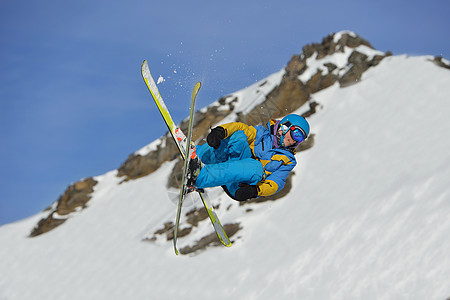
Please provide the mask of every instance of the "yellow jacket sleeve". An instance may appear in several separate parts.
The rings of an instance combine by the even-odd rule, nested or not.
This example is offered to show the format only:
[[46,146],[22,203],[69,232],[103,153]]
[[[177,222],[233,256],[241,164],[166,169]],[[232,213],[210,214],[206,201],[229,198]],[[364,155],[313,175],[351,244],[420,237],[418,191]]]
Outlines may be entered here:
[[229,123],[221,125],[219,126],[225,129],[226,134],[225,138],[229,137],[230,136],[237,131],[241,130],[244,131],[244,132],[247,137],[247,138],[249,145],[253,143],[255,139],[257,131],[253,126],[249,126],[243,123],[239,122],[231,122],[233,123]]
[[276,193],[278,190],[278,184],[275,182],[271,180],[263,180],[257,184],[258,194],[258,196],[269,196]]

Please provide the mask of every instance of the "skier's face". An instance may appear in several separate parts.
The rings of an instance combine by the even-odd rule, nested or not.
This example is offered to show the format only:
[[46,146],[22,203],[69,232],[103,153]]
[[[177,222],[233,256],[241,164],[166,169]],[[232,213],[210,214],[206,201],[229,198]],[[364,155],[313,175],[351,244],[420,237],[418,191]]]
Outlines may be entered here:
[[284,141],[284,145],[285,147],[289,147],[295,145],[297,142],[293,139],[291,135],[291,131],[290,130],[285,134]]

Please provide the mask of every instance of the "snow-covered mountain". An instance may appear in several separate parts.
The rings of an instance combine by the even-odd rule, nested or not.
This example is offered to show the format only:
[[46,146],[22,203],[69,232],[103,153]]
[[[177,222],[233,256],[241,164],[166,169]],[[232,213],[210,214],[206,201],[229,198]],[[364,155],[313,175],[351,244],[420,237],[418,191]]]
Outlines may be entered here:
[[[218,188],[207,192],[222,222],[229,231],[234,246],[228,248],[218,245],[211,225],[205,217],[201,203],[193,197],[184,208],[179,245],[185,255],[174,256],[171,238],[171,223],[175,218],[176,206],[168,195],[167,185],[176,185],[177,156],[164,136],[132,154],[120,169],[75,183],[45,211],[28,219],[0,227],[0,299],[246,299],[447,299],[450,295],[450,143],[447,138],[450,131],[450,74],[447,60],[429,56],[411,57],[406,55],[392,56],[376,50],[352,32],[341,32],[325,38],[322,43],[305,46],[301,54],[292,57],[287,67],[249,87],[220,99],[198,112],[197,127],[241,120],[255,123],[292,112],[309,115],[313,136],[308,145],[297,153],[298,164],[284,193],[275,198],[263,199],[242,205],[230,199]],[[196,129],[199,142],[207,130]]]

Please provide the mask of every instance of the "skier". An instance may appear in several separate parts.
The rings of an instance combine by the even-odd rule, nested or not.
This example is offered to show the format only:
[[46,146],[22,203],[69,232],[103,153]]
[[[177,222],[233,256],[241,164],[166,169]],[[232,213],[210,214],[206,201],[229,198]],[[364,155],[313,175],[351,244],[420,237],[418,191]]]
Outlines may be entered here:
[[207,137],[207,143],[196,147],[196,157],[190,160],[187,187],[201,189],[220,185],[228,195],[235,200],[242,201],[261,196],[267,196],[277,193],[284,187],[288,174],[296,166],[295,148],[307,138],[310,132],[310,126],[306,119],[296,114],[289,114],[280,121],[272,119],[267,124],[268,129],[262,125],[250,126],[240,122],[233,122],[213,128]]

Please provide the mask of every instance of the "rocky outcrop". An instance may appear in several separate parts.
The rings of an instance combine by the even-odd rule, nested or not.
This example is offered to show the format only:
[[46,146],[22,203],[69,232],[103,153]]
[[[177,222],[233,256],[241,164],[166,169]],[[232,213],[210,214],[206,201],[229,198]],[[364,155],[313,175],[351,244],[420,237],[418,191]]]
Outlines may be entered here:
[[[334,72],[338,67],[332,63],[325,63],[324,65],[327,69],[326,75],[322,75],[323,71],[320,70],[314,75],[310,79],[306,84],[310,93],[314,93],[330,86],[339,81],[340,86],[344,87],[358,82],[361,78],[362,73],[372,66],[376,66],[384,57],[390,55],[390,52],[385,55],[376,55],[369,60],[367,55],[354,50],[348,59],[347,65],[348,71],[341,76]],[[303,47],[303,52],[297,56],[293,56],[290,63],[288,63],[288,67],[293,65],[297,67],[290,72],[297,76],[301,75],[307,68],[306,60],[314,55],[317,61],[327,56],[337,53],[344,53],[347,48],[354,49],[363,46],[374,49],[370,43],[357,35],[350,33],[343,33],[337,40],[334,34],[328,36],[323,39],[322,44],[314,43]]]
[[[334,33],[324,38],[321,43],[314,43],[303,47],[303,51],[298,55],[293,55],[285,68],[285,73],[280,84],[268,94],[265,101],[256,107],[246,115],[239,115],[239,120],[251,125],[254,125],[267,122],[271,118],[279,118],[299,108],[310,100],[313,94],[328,87],[338,82],[342,88],[358,82],[365,71],[371,67],[376,65],[386,56],[391,54],[381,55],[376,55],[369,60],[368,56],[355,50],[351,54],[345,67],[348,71],[341,75],[344,68],[339,69],[335,64],[327,62],[324,65],[326,71],[318,70],[305,83],[298,78],[311,67],[308,66],[308,59],[313,58],[319,60],[336,53],[344,53],[348,48],[353,49],[363,46],[373,49],[372,45],[367,41],[355,34],[351,33],[342,33],[337,39]],[[264,112],[266,116],[261,117],[261,107],[264,107]]]
[[34,237],[47,232],[57,227],[65,222],[69,214],[84,209],[91,198],[90,194],[94,191],[94,186],[98,183],[91,177],[70,185],[66,190],[64,194],[59,197],[54,208],[48,208],[49,214],[46,218],[41,219],[32,231],[29,236]]
[[315,93],[332,85],[340,78],[332,72],[337,68],[337,66],[331,63],[327,63],[326,65],[328,69],[328,73],[324,75],[323,76],[323,71],[320,70],[314,75],[311,78],[306,84],[308,88],[310,93]]
[[[185,214],[187,218],[187,225],[178,229],[177,237],[180,238],[187,236],[193,231],[195,227],[198,227],[199,223],[207,219],[208,217],[206,210],[202,207],[198,208],[195,208],[189,211]],[[219,246],[221,244],[217,237],[216,233],[214,231],[196,241],[191,245],[186,246],[180,249],[180,253],[184,255],[193,253],[207,248],[211,246]],[[151,237],[144,239],[144,241],[156,242],[161,236],[168,241],[174,240],[173,239],[174,222],[166,222],[161,229],[156,230]],[[242,228],[239,223],[231,223],[223,225],[223,227],[227,235],[230,239]]]
[[447,69],[450,69],[450,62],[446,60],[443,60],[442,56],[436,56],[435,58],[434,56],[433,62],[440,67]]
[[311,94],[306,85],[301,82],[298,78],[293,78],[285,75],[279,85],[267,95],[266,100],[260,105],[252,110],[246,117],[242,119],[251,125],[257,125],[259,122],[250,122],[247,120],[260,120],[260,118],[255,117],[260,111],[259,107],[265,107],[266,111],[268,112],[267,121],[271,118],[279,118],[297,109],[308,101]]
[[[220,246],[221,244],[219,241],[215,232],[213,232],[201,238],[200,240],[196,241],[194,245],[184,247],[180,249],[180,253],[184,255],[193,253],[198,251],[203,250],[210,246]],[[241,228],[239,223],[233,223],[231,224],[226,224],[223,226],[226,233],[229,238],[233,237]]]
[[302,52],[304,59],[306,59],[316,54],[316,59],[318,60],[338,52],[344,53],[346,47],[351,48],[356,48],[362,45],[366,46],[372,49],[374,49],[370,43],[359,36],[355,34],[351,33],[344,33],[339,36],[336,42],[335,38],[335,34],[331,34],[324,38],[321,43],[314,43],[304,46]]
[[127,159],[118,169],[117,177],[123,177],[123,181],[126,181],[143,177],[157,170],[162,163],[168,161],[178,158],[179,154],[178,148],[172,138],[167,134],[161,138],[161,143],[157,146],[156,150],[152,151],[145,155],[135,154],[131,154]]
[[349,70],[339,79],[339,83],[341,87],[345,87],[356,83],[360,81],[362,75],[365,71],[371,67],[378,65],[385,56],[378,55],[374,56],[371,60],[368,60],[368,56],[357,51],[354,51],[349,57],[348,61],[351,66]]

